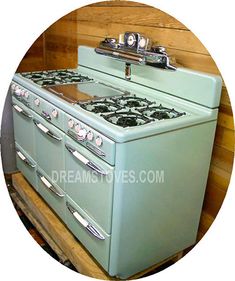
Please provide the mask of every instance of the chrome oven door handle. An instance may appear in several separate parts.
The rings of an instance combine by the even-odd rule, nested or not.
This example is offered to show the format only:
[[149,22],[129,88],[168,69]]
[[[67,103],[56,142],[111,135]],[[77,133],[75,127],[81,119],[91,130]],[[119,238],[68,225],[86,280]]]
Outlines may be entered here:
[[28,159],[24,156],[24,154],[17,149],[16,148],[16,153],[19,158],[27,165],[32,168],[35,168],[36,166],[37,165],[33,163]]
[[79,223],[90,233],[98,239],[101,240],[105,240],[105,238],[92,224],[88,222],[78,213],[76,209],[75,209],[67,202],[66,201],[66,205],[68,209],[70,212]]
[[32,115],[31,115],[24,110],[19,106],[15,104],[12,104],[12,106],[17,112],[26,117],[30,119],[32,118]]
[[66,149],[78,160],[87,166],[94,171],[101,175],[107,175],[107,172],[102,169],[97,165],[93,162],[89,160],[76,150],[69,145],[67,144],[65,144]]
[[36,171],[37,174],[39,178],[46,188],[53,193],[59,197],[64,197],[64,194],[60,193],[57,189],[57,188],[52,185],[39,171]]
[[46,127],[36,120],[34,119],[33,121],[34,123],[37,127],[38,128],[44,133],[54,139],[58,141],[61,141],[62,139],[62,138],[58,136],[51,131]]

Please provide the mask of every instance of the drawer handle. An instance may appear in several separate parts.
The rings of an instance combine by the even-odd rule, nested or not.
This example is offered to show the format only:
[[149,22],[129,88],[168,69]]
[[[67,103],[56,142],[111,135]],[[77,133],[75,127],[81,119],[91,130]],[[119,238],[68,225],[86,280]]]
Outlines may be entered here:
[[23,153],[18,150],[16,150],[17,156],[27,165],[32,168],[35,168],[36,166],[36,164],[33,164],[30,160],[25,157]]
[[54,139],[58,141],[60,141],[63,139],[52,132],[47,128],[39,122],[38,121],[34,119],[34,121],[33,119],[34,123],[37,127],[38,128],[44,133]]
[[19,106],[15,104],[12,105],[13,107],[17,112],[30,119],[32,118],[32,115],[29,114],[25,111]]
[[38,171],[36,171],[38,176],[46,188],[52,192],[59,197],[64,197],[64,194],[61,194],[48,180]]
[[93,162],[89,160],[81,154],[76,150],[69,145],[67,144],[65,144],[66,149],[77,159],[84,164],[99,174],[103,175],[107,175],[107,172],[102,169],[97,165]]
[[83,218],[67,201],[66,204],[66,205],[68,209],[70,212],[81,225],[90,233],[98,239],[101,240],[105,240],[105,237],[92,225]]

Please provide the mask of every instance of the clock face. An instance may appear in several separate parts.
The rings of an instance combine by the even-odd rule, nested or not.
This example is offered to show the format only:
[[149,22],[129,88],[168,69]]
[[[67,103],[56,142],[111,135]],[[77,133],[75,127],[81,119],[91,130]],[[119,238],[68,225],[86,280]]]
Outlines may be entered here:
[[139,42],[139,47],[141,48],[145,48],[147,43],[146,37],[145,39],[143,36],[141,36]]
[[134,46],[136,42],[136,38],[134,34],[132,33],[128,35],[127,40],[127,44],[129,47],[133,47]]

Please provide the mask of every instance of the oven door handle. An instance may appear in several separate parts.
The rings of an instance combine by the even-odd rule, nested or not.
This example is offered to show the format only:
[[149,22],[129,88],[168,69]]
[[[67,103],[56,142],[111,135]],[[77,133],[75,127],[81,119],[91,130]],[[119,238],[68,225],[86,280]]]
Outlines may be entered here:
[[17,149],[16,148],[16,153],[19,158],[27,165],[32,168],[35,168],[36,166],[37,165],[33,163],[28,159],[24,156],[24,154]]
[[90,233],[98,239],[101,240],[105,240],[105,238],[92,224],[87,221],[79,214],[77,210],[72,207],[67,201],[66,204],[66,205],[68,209],[70,212],[79,223]]
[[107,172],[102,169],[97,165],[96,164],[85,157],[80,153],[69,145],[67,144],[65,144],[66,149],[78,160],[87,166],[94,171],[101,175],[107,175]]
[[54,139],[58,141],[61,141],[62,139],[62,138],[58,136],[51,131],[46,127],[36,120],[34,119],[33,121],[34,123],[37,127],[38,128],[44,133]]
[[50,183],[38,170],[36,171],[37,175],[46,188],[50,191],[56,195],[61,198],[62,197],[64,197],[64,194],[60,193],[57,188]]
[[12,106],[17,112],[30,119],[33,117],[33,116],[28,113],[19,106],[16,104],[12,104]]

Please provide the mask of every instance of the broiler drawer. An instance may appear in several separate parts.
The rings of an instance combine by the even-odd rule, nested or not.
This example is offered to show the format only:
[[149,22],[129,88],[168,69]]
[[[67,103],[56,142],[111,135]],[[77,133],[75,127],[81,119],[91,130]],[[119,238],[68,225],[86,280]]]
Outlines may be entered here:
[[50,206],[58,215],[64,222],[65,220],[65,194],[61,188],[54,182],[50,179],[48,175],[41,169],[37,167],[36,175],[37,173],[37,182],[38,192]]
[[25,177],[36,190],[37,190],[36,179],[36,163],[23,149],[18,143],[15,143],[16,153],[16,163],[17,167],[22,173]]
[[68,227],[77,238],[88,250],[101,265],[108,271],[109,257],[110,240],[110,236],[85,213],[70,197],[66,195],[66,223]]

